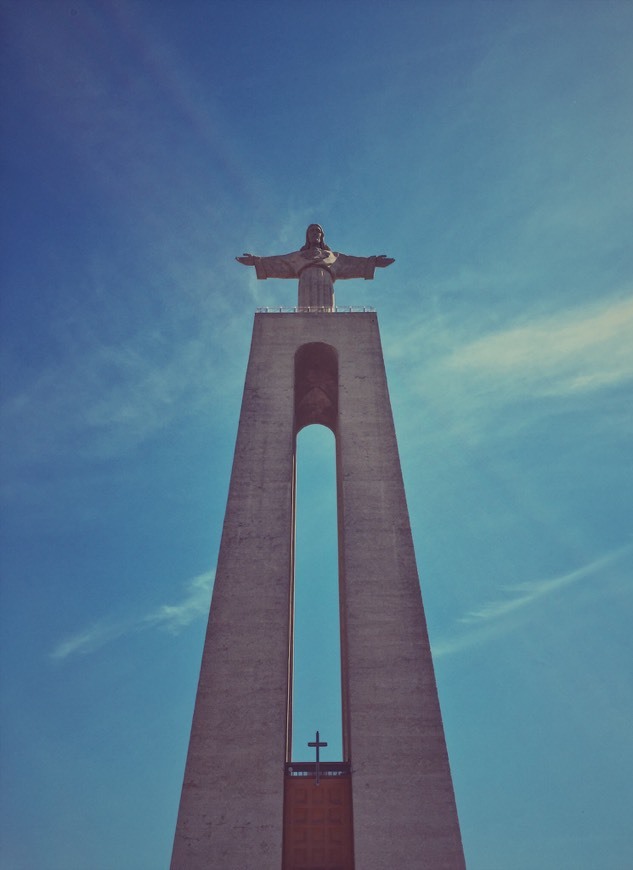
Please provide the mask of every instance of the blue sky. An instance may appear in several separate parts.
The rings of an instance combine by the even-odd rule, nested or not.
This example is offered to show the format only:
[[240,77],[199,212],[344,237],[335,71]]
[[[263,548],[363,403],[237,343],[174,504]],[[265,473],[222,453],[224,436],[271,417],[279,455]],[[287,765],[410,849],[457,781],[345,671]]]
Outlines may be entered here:
[[[332,248],[352,254],[386,253],[397,261],[372,282],[340,282],[337,303],[377,307],[466,855],[469,870],[619,870],[632,864],[632,686],[633,330],[632,168],[633,6],[627,2],[218,2],[2,1],[2,485],[2,786],[0,866],[17,870],[155,870],[168,865],[255,307],[295,304],[294,282],[260,281],[232,259],[244,251],[270,255],[299,248],[308,222],[319,221]],[[303,475],[317,512],[329,512],[321,468],[333,446],[315,433]],[[321,706],[303,711],[300,727],[333,739],[336,706],[325,688]],[[313,610],[330,580],[306,571],[306,628],[334,619]],[[335,640],[334,630],[320,633],[324,661]]]

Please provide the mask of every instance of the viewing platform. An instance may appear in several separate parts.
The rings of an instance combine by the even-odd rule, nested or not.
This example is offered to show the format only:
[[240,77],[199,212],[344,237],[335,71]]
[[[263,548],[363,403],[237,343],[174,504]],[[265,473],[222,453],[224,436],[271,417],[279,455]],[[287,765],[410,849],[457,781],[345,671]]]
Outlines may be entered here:
[[283,307],[261,307],[256,309],[256,313],[260,314],[275,313],[286,313],[290,314],[295,313],[333,313],[337,314],[346,313],[375,313],[376,308],[369,306],[354,306],[332,307]]

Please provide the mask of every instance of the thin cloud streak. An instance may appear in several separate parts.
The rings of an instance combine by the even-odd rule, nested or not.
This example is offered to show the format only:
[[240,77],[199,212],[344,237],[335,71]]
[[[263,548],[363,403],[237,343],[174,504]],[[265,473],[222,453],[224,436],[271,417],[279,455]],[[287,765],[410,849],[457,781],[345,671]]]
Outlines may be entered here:
[[50,654],[52,659],[62,661],[76,655],[87,655],[124,636],[128,636],[152,628],[160,628],[174,635],[208,613],[215,574],[214,570],[194,576],[188,581],[186,593],[180,601],[174,604],[164,604],[144,616],[114,621],[106,619],[98,621],[60,642]]
[[[466,326],[452,325],[439,318],[414,324],[400,342],[386,345],[388,363],[393,362],[397,369],[397,378],[391,378],[392,398],[407,411],[399,425],[401,437],[409,426],[410,437],[419,439],[422,426],[428,444],[433,436],[445,441],[449,435],[469,443],[478,441],[483,433],[498,438],[509,432],[515,437],[517,428],[528,426],[541,417],[560,412],[566,401],[576,408],[592,409],[592,425],[607,427],[611,418],[597,414],[597,403],[609,399],[610,393],[633,383],[633,297],[630,292],[595,303],[563,309],[547,317],[539,314],[491,333],[474,317]],[[633,423],[627,403],[621,403],[617,425],[621,429],[626,414]],[[463,337],[466,328],[470,337]]]
[[579,568],[557,577],[520,584],[512,587],[503,587],[503,591],[514,597],[489,602],[461,617],[458,621],[473,628],[453,638],[442,640],[432,645],[434,658],[440,658],[481,645],[505,632],[515,624],[512,616],[560,590],[599,573],[608,566],[614,563],[633,550],[632,544],[618,548]]
[[210,596],[213,586],[215,571],[197,575],[189,581],[187,595],[179,603],[163,605],[146,616],[143,621],[144,625],[151,627],[161,627],[175,634],[199,618],[207,615],[209,611]]
[[593,574],[615,561],[632,547],[622,547],[582,567],[555,578],[519,584],[513,587],[504,587],[503,591],[514,594],[523,593],[510,600],[501,600],[488,603],[461,618],[460,622],[468,624],[488,621],[501,618],[510,613],[531,604],[539,599],[549,595],[559,589],[572,584]]
[[50,654],[51,658],[58,660],[64,660],[70,656],[89,654],[127,634],[132,633],[138,629],[138,622],[131,620],[123,620],[116,622],[105,620],[100,620],[60,642]]
[[[2,408],[2,424],[13,461],[41,461],[52,456],[82,453],[89,456],[106,457],[126,452],[184,415],[209,412],[215,403],[239,382],[237,368],[229,354],[219,357],[224,349],[223,340],[209,323],[202,323],[197,334],[184,336],[174,347],[165,347],[165,341],[152,341],[150,336],[139,336],[136,346],[94,343],[41,372],[38,378],[4,401]],[[233,337],[232,327],[226,327],[224,335]]]
[[535,320],[531,323],[486,336],[457,350],[444,361],[446,367],[460,373],[497,379],[510,378],[520,391],[543,395],[558,395],[616,385],[633,378],[633,298],[607,302],[604,306],[590,306],[572,311],[563,311],[550,318]]

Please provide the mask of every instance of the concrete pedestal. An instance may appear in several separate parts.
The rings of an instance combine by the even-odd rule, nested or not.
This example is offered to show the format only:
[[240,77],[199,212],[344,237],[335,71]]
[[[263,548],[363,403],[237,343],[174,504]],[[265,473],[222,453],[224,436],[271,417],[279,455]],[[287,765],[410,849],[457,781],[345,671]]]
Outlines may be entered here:
[[294,511],[294,452],[296,431],[313,421],[330,426],[336,435],[342,635],[343,729],[346,760],[351,761],[354,853],[356,870],[463,869],[464,860],[382,356],[377,320],[375,313],[256,314],[228,500],[172,858],[172,870],[279,870],[282,866],[284,773],[288,741]]

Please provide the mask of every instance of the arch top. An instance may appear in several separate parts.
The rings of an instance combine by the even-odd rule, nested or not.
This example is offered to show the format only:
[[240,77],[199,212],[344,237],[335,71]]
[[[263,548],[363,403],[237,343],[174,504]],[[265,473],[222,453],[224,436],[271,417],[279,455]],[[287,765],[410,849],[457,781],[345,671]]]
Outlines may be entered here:
[[295,353],[294,407],[294,421],[295,434],[308,425],[315,423],[324,425],[336,435],[338,415],[338,354],[333,346],[320,342],[311,342],[300,346]]

